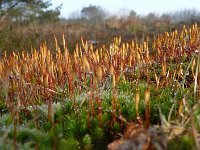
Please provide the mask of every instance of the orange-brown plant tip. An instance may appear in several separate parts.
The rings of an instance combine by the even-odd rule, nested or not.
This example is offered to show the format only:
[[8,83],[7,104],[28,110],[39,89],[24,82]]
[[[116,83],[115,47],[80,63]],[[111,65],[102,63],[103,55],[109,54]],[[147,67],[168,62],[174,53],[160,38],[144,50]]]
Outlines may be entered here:
[[101,83],[102,79],[103,71],[102,72],[102,67],[99,65],[96,70],[96,74],[98,78],[98,79]]
[[116,84],[116,78],[114,74],[112,77],[112,87],[115,88]]
[[88,61],[85,55],[83,57],[83,65],[86,70],[84,70],[89,72],[90,70],[90,66]]
[[136,90],[135,102],[136,112],[138,118],[139,116],[139,107],[140,95],[138,87]]
[[183,116],[182,112],[183,110],[183,100],[181,99],[179,104],[179,108],[178,112],[179,116]]
[[148,87],[145,91],[144,98],[146,106],[147,105],[149,104],[150,96],[150,88]]
[[49,75],[47,74],[45,75],[45,79],[44,83],[45,87],[49,87],[48,86]]

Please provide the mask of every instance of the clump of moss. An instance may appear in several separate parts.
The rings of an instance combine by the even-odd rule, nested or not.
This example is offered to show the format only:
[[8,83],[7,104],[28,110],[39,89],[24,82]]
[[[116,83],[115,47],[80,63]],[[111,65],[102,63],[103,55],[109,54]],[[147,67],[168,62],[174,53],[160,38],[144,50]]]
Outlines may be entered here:
[[194,139],[189,135],[186,134],[186,135],[179,137],[177,137],[169,141],[168,146],[168,150],[184,150],[182,149],[187,150],[196,150],[195,143]]

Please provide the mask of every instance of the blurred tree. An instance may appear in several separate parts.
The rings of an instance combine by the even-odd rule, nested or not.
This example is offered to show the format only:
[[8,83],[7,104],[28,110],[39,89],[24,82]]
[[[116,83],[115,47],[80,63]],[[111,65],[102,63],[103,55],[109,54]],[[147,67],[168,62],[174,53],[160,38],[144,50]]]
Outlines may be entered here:
[[59,18],[60,13],[61,5],[57,7],[54,9],[50,9],[50,6],[53,4],[49,1],[51,0],[0,0],[0,20],[5,19],[10,20],[8,21],[23,23],[37,22],[42,23],[48,21],[50,22],[58,20]]
[[166,14],[162,14],[160,17],[161,22],[162,20],[162,24],[163,32],[164,30],[167,31],[165,30],[171,31],[171,30],[173,27],[172,18],[171,14],[170,14],[164,13]]
[[82,18],[81,17],[81,15],[79,11],[75,11],[71,13],[68,18],[70,20],[74,20]]
[[151,23],[149,24],[153,24],[159,17],[157,15],[153,13],[149,13],[146,17],[146,22]]
[[81,11],[81,13],[82,17],[87,19],[90,20],[94,19],[98,19],[102,20],[105,19],[106,15],[107,15],[105,11],[99,6],[91,5],[87,6],[89,7],[83,7]]
[[[0,54],[4,51],[10,52],[14,50],[22,50],[26,49],[30,50],[30,47],[38,46],[41,42],[46,41],[48,41],[49,35],[53,36],[52,35],[56,33],[54,33],[50,32],[55,30],[54,29],[56,24],[55,23],[61,19],[59,17],[60,13],[61,5],[55,8],[50,7],[52,6],[51,0],[0,0]],[[52,43],[54,42],[49,42]]]
[[137,17],[137,13],[133,10],[131,10],[129,14],[129,17]]
[[172,16],[173,20],[176,24],[180,24],[180,23],[188,25],[195,23],[200,23],[200,12],[196,11],[198,10],[192,9],[186,9],[179,11],[175,12]]
[[100,6],[90,5],[87,7],[83,7],[81,11],[81,17],[84,19],[88,20],[90,22],[91,26],[99,28],[97,27],[99,27],[103,25],[106,17],[107,17],[107,14]]

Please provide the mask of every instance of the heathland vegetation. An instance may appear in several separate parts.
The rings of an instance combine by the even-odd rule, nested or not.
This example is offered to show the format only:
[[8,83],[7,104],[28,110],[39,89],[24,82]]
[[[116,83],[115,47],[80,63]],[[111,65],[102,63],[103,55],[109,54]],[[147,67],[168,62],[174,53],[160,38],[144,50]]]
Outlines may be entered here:
[[91,5],[82,9],[80,13],[73,13],[70,18],[64,19],[59,17],[61,7],[50,9],[51,3],[38,0],[18,0],[14,1],[0,1],[1,20],[0,39],[1,56],[0,63],[0,149],[6,149],[43,150],[50,149],[54,150],[95,149],[123,150],[136,149],[146,150],[153,149],[161,150],[170,149],[200,149],[199,137],[200,125],[200,107],[199,103],[200,97],[200,42],[199,13],[194,10],[186,10],[172,14],[167,14],[159,16],[152,13],[146,16],[139,16],[132,10],[128,16],[121,17],[108,15],[101,7]]
[[53,10],[50,1],[36,0],[32,0],[28,1],[24,0],[4,0],[0,2],[0,48],[1,52],[6,51],[15,51],[30,50],[32,48],[39,48],[39,44],[46,42],[53,52],[54,49],[55,51],[54,36],[58,37],[59,45],[63,50],[62,35],[63,33],[67,39],[66,43],[71,52],[74,50],[76,43],[80,43],[80,37],[93,41],[97,41],[104,44],[108,44],[115,37],[120,35],[124,41],[131,41],[132,39],[138,42],[143,42],[145,37],[148,36],[153,40],[159,33],[163,33],[166,31],[174,31],[175,29],[180,30],[184,24],[187,28],[188,27],[195,23],[200,23],[200,13],[196,10],[180,10],[180,11],[163,14],[158,14],[150,13],[146,16],[142,16],[138,14],[133,10],[124,15],[118,14],[113,15],[108,13],[108,12],[99,6],[91,5],[87,7],[83,7],[81,11],[74,12],[67,18],[62,18],[60,15],[61,5],[54,9]]

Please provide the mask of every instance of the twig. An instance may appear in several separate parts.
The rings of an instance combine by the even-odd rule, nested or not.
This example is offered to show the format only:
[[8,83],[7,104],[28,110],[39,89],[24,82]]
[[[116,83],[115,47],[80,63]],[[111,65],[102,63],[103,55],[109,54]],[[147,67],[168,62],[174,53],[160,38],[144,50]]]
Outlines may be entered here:
[[[197,81],[199,69],[199,67],[200,55],[198,55],[197,65],[196,68],[195,77],[194,90],[194,101],[196,101],[196,93],[197,89],[196,91],[197,87]],[[198,88],[199,88],[199,87],[198,86]]]
[[195,142],[195,144],[198,150],[200,150],[200,144],[198,138],[198,134],[194,124],[194,117],[192,120],[192,131]]

